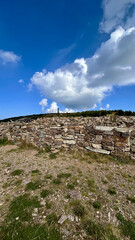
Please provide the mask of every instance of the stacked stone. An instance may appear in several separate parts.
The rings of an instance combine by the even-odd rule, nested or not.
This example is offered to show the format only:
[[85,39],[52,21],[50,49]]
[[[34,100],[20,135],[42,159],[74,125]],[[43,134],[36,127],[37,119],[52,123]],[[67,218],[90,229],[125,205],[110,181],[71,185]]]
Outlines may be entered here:
[[41,118],[27,122],[23,120],[19,121],[0,123],[0,138],[6,137],[14,142],[17,142],[22,140],[35,145],[36,146],[43,148],[47,145],[50,146],[53,151],[63,148],[67,150],[76,149],[85,149],[96,152],[101,153],[114,155],[117,154],[121,155],[130,156],[135,160],[135,117],[129,117],[115,116],[115,118],[108,116],[103,117],[85,117],[87,118],[79,117],[70,117],[66,118],[62,117],[46,118]]

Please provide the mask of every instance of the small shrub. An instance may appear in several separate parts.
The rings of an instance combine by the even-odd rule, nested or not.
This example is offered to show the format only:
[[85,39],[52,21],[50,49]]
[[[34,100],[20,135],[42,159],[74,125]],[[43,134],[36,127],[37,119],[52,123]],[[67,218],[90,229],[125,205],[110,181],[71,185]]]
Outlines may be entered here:
[[25,190],[35,190],[41,187],[41,185],[39,181],[35,181],[37,182],[31,182],[27,183]]
[[17,176],[21,175],[24,171],[22,169],[18,169],[14,171],[10,174],[13,176]]
[[109,187],[107,191],[110,195],[116,195],[116,188],[114,187]]
[[93,207],[98,210],[101,209],[101,203],[97,201],[93,203]]
[[46,198],[48,196],[52,193],[50,190],[46,189],[44,190],[42,190],[41,195],[42,198]]

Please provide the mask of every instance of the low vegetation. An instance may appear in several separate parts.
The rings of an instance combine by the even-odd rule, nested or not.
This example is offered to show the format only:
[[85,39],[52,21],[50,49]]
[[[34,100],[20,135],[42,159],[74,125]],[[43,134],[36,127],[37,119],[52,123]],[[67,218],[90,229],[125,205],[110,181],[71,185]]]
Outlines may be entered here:
[[0,120],[0,122],[17,121],[21,120],[23,117],[23,121],[27,121],[28,122],[34,120],[38,119],[36,118],[51,117],[57,117],[55,116],[64,117],[81,117],[79,116],[88,117],[95,117],[106,116],[110,115],[111,119],[112,117],[112,121],[114,120],[115,122],[115,116],[135,116],[135,112],[130,111],[116,110],[97,110],[92,111],[85,111],[81,112],[67,113],[59,113],[43,114],[39,114],[24,116],[17,117],[5,119],[4,120]]
[[8,138],[4,137],[2,138],[0,138],[0,146],[4,146],[8,144],[13,144],[13,142],[8,140]]
[[[133,162],[124,162],[124,159],[119,160],[112,157],[92,153],[76,152],[60,152],[55,154],[56,158],[50,158],[51,151],[43,150],[39,155],[39,149],[26,145],[18,151],[19,147],[9,145],[0,147],[0,190],[1,194],[0,199],[0,240],[92,240],[135,240],[135,201],[134,190],[135,178]],[[18,149],[15,151],[10,151],[13,149]]]

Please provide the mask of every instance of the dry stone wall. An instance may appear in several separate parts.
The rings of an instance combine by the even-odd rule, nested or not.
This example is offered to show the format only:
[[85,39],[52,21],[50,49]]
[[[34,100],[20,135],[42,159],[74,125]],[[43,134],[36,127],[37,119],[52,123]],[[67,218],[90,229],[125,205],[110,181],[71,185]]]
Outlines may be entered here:
[[80,117],[75,118],[71,117],[67,118],[58,117],[52,118],[41,118],[28,122],[22,120],[11,122],[6,122],[0,123],[0,138],[5,137],[14,142],[17,142],[21,140],[31,143],[38,147],[43,148],[47,145],[49,145],[53,151],[58,150],[62,148],[69,150],[70,149],[84,149],[100,153],[115,155],[122,155],[129,156],[135,160],[135,117],[127,117],[111,116],[105,117],[90,117],[86,118]]

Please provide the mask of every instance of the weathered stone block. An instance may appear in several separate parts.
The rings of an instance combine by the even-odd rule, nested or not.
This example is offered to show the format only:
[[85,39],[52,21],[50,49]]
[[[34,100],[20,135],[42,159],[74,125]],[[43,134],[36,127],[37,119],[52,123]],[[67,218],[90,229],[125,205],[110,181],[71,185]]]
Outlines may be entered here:
[[62,135],[61,134],[57,134],[56,136],[55,134],[55,139],[61,139],[62,137]]
[[73,145],[77,143],[73,140],[63,140],[64,145],[65,144],[72,145],[73,143]]
[[131,151],[135,153],[135,147],[131,147]]
[[92,147],[97,149],[101,149],[102,147],[102,145],[100,144],[96,144],[92,143]]
[[101,141],[103,137],[102,135],[96,135],[96,139],[97,141]]
[[110,153],[111,152],[103,149],[95,149],[91,147],[86,147],[87,150],[92,151],[96,153],[100,153],[109,155]]

